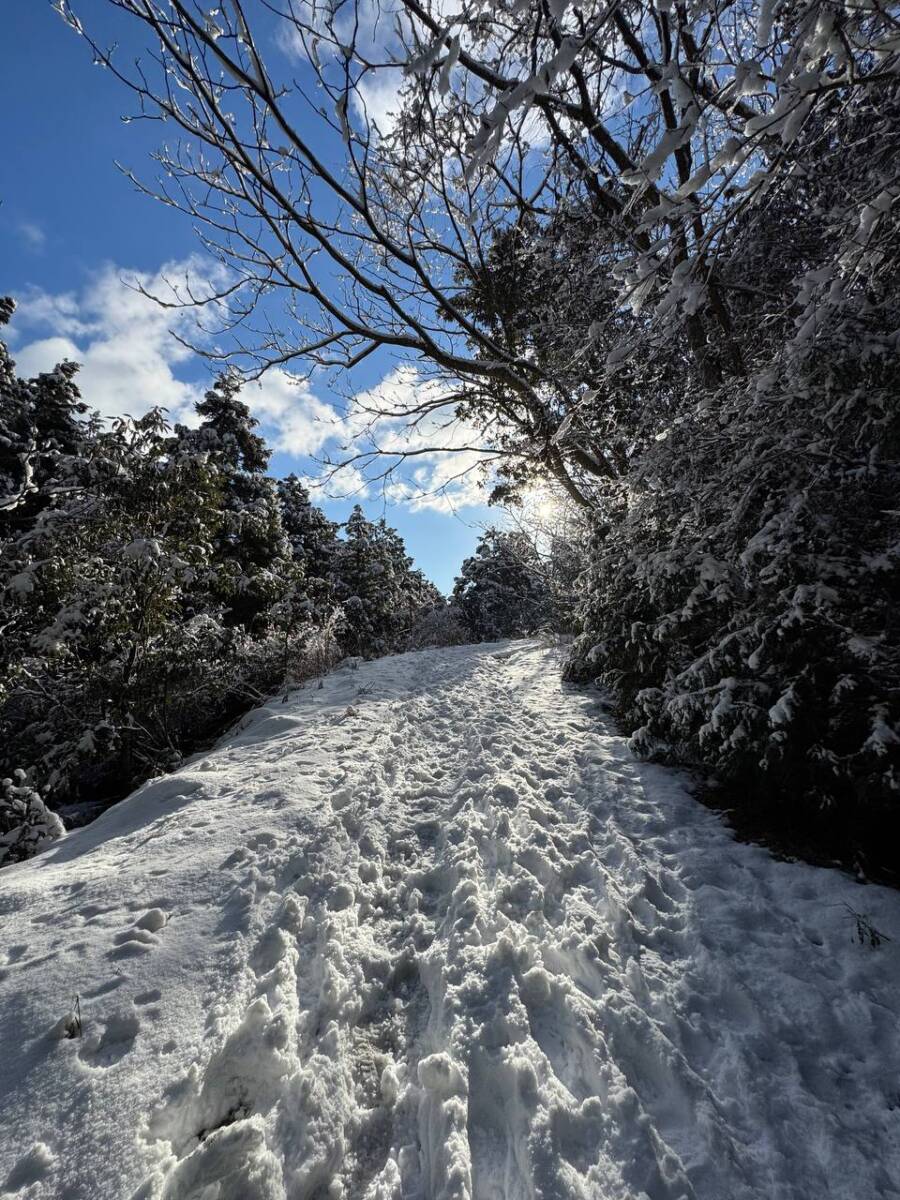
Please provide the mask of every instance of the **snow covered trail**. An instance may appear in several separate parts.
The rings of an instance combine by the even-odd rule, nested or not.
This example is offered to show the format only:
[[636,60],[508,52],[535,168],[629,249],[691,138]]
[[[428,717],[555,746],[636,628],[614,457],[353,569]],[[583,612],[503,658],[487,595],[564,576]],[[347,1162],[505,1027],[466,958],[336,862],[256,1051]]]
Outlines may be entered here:
[[[808,1200],[900,1197],[900,895],[822,869],[773,861],[765,851],[735,842],[716,816],[690,798],[676,773],[637,763],[605,720],[595,695],[562,685],[553,651],[520,642],[422,652],[360,665],[258,710],[212,752],[144,788],[37,859],[0,874],[0,1195],[67,1200],[452,1200]],[[861,945],[848,905],[893,941]],[[82,1037],[60,1036],[74,994],[80,995]]]

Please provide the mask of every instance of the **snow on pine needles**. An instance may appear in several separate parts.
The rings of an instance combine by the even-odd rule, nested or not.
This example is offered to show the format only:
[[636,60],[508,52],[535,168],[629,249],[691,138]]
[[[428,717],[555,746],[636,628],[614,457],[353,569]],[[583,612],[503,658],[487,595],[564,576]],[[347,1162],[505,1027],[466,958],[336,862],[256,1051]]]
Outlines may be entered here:
[[896,1196],[900,1169],[900,897],[825,869],[773,860],[764,850],[737,843],[716,816],[692,799],[676,773],[636,762],[603,717],[596,695],[561,683],[554,653],[530,641],[424,651],[351,666],[254,712],[213,751],[154,781],[33,860],[5,869],[0,880],[0,1189],[28,1200],[314,1200],[558,1200],[772,1200]]

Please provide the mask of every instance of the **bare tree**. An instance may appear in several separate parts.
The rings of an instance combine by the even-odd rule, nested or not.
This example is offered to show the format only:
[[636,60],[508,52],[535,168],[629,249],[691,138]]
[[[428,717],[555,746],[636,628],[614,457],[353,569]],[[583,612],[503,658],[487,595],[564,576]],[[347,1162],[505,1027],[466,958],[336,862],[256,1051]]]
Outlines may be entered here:
[[[384,405],[367,414],[372,439],[362,459],[381,458],[378,421],[401,419],[425,429],[459,411],[476,425],[483,460],[551,479],[582,507],[624,470],[628,446],[603,415],[634,348],[684,335],[675,355],[709,390],[747,371],[733,300],[741,285],[726,270],[731,232],[792,174],[792,144],[809,121],[827,122],[854,93],[896,83],[900,34],[897,5],[880,0],[854,5],[818,0],[779,5],[770,0],[617,0],[571,5],[561,0],[464,1],[451,12],[441,0],[226,0],[211,12],[195,0],[108,0],[144,24],[152,42],[146,57],[129,70],[86,33],[71,1],[59,0],[60,11],[139,100],[139,117],[161,121],[174,135],[158,152],[160,179],[145,189],[195,220],[205,249],[227,267],[229,283],[212,297],[181,296],[222,314],[235,351],[260,369],[352,368],[384,349],[431,371],[443,383],[395,411]],[[513,232],[528,229],[540,248],[544,278],[556,281],[530,308],[532,323],[557,326],[552,309],[570,265],[556,254],[561,219],[574,215],[581,243],[577,289],[594,319],[556,329],[563,353],[541,353],[494,309],[486,320],[471,299],[492,285],[494,249]],[[834,263],[851,287],[860,281],[869,231],[896,196],[896,176],[877,195],[848,197],[845,236],[836,239]],[[833,276],[814,284],[806,307],[831,303]],[[396,91],[389,122],[372,109],[384,84]],[[385,471],[423,449],[421,438],[414,449],[391,448]]]

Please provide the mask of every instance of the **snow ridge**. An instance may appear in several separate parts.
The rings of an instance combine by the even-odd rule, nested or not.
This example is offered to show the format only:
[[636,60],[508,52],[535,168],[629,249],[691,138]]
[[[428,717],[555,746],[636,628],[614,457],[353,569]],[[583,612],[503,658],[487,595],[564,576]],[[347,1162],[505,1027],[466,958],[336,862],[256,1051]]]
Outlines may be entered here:
[[[0,1181],[23,1195],[171,1200],[547,1200],[680,1200],[895,1196],[900,1170],[898,897],[821,869],[772,861],[763,850],[736,844],[715,816],[693,802],[675,773],[637,763],[604,721],[597,696],[562,684],[553,652],[528,642],[430,651],[345,667],[314,688],[262,707],[214,752],[151,784],[38,859],[4,871],[3,914],[27,931],[0,984],[0,1025],[13,1061],[8,1087],[0,1088]],[[82,1038],[64,1038],[54,1003],[78,990],[84,1024]],[[876,949],[858,943],[846,903],[892,939]]]

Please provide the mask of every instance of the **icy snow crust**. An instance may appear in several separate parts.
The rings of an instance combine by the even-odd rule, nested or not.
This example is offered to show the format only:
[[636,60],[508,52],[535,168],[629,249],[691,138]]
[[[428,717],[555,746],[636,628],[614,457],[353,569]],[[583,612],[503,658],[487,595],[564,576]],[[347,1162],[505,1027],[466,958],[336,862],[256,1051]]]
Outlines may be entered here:
[[[0,1134],[0,1189],[24,1198],[180,1200],[387,1200],[391,1198],[738,1200],[898,1196],[900,1109],[900,897],[826,870],[773,861],[764,851],[737,843],[671,772],[637,763],[605,722],[595,696],[561,685],[553,654],[530,642],[422,652],[360,665],[256,711],[215,751],[139,791],[35,860],[0,873]],[[861,946],[845,901],[894,941]],[[74,994],[80,995],[82,1036],[65,1038]]]

